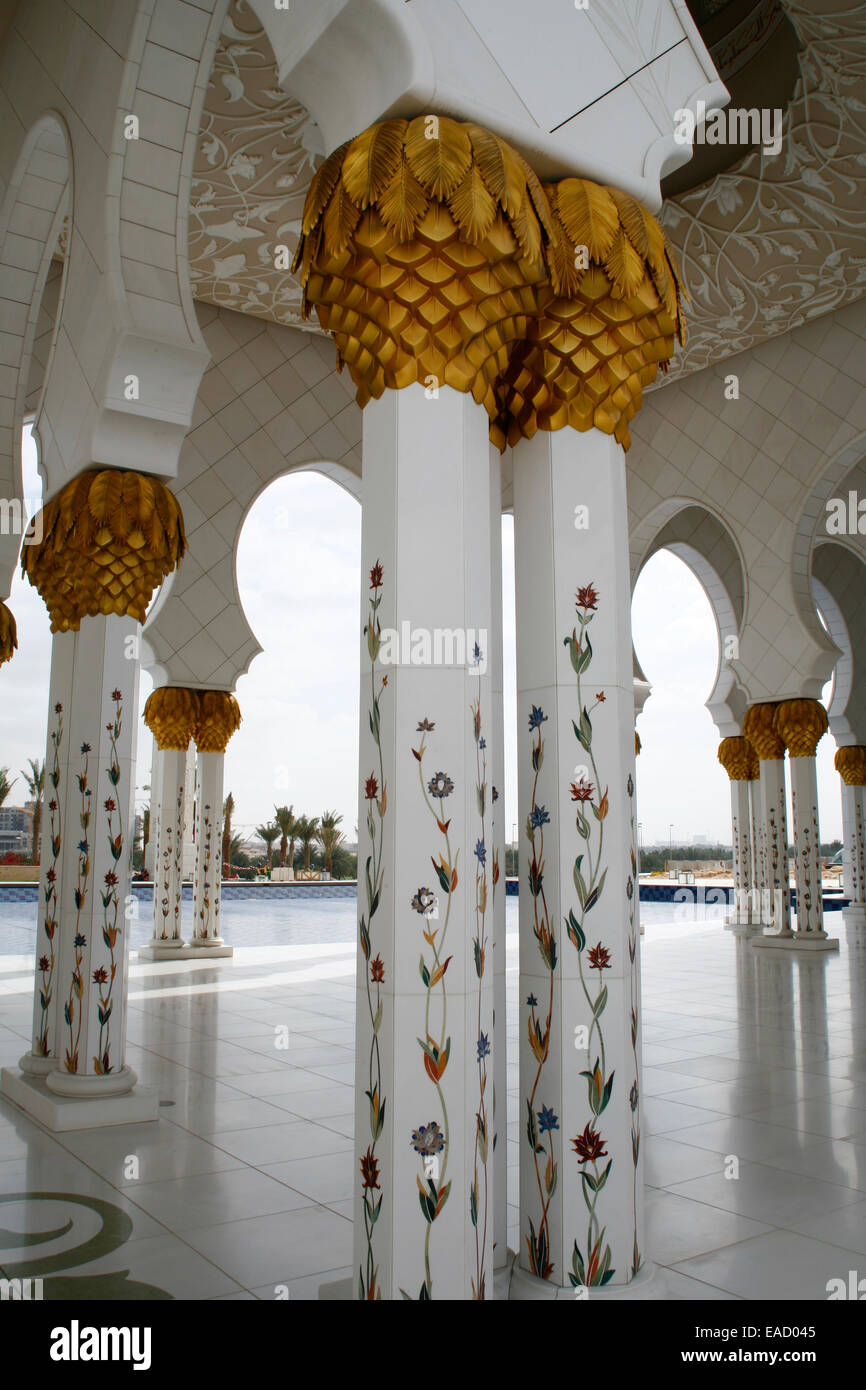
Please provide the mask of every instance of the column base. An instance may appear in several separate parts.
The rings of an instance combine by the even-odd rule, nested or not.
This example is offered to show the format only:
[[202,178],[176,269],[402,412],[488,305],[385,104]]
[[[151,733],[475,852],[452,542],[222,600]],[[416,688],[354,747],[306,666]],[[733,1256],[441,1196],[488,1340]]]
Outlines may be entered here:
[[765,923],[750,921],[740,921],[733,917],[729,917],[724,920],[723,926],[725,930],[737,935],[748,936],[753,936],[764,931],[765,927]]
[[[534,1276],[520,1268],[515,1255],[507,1298],[512,1301],[576,1301],[577,1290],[572,1287],[566,1288]],[[589,1302],[626,1300],[638,1293],[643,1296],[645,1289],[655,1275],[656,1265],[652,1262],[645,1262],[635,1277],[627,1285],[610,1285],[587,1289],[585,1299]],[[579,1301],[585,1301],[582,1293]]]
[[227,945],[222,937],[194,938],[184,947],[184,955],[194,958],[211,957],[232,957],[234,947]]
[[866,904],[857,903],[859,904],[852,904],[842,909],[842,917],[843,921],[847,927],[857,929],[861,931],[866,931]]
[[182,943],[177,947],[164,948],[162,944],[155,947],[152,942],[138,949],[137,957],[138,961],[150,961],[181,960],[211,958],[228,958],[233,956],[233,946],[226,944],[222,938],[214,938],[211,945],[201,942]]
[[185,944],[182,938],[161,939],[157,938],[137,949],[137,959],[151,961],[175,958],[178,953],[184,949]]
[[[507,1301],[516,1257],[513,1251],[509,1250],[507,1262],[500,1268],[494,1269],[493,1280],[493,1301]],[[351,1301],[353,1297],[354,1285],[352,1276],[321,1285],[317,1296],[320,1301]]]
[[[47,1078],[27,1074],[15,1066],[0,1070],[0,1093],[52,1132],[159,1121],[159,1101],[157,1091],[135,1085],[135,1074],[125,1067],[126,1083],[132,1077],[132,1088],[120,1094],[77,1094],[75,1098],[48,1089]],[[112,1078],[77,1078],[98,1082]],[[60,1076],[59,1072],[52,1072],[50,1076]]]
[[23,1073],[32,1076],[43,1077],[57,1068],[57,1058],[53,1056],[46,1057],[28,1052],[19,1059],[18,1066]]
[[751,943],[754,948],[770,948],[793,949],[811,952],[822,951],[837,951],[839,947],[839,938],[829,938],[825,932],[816,933],[812,932],[807,933],[787,932],[786,933],[766,934],[752,937]]

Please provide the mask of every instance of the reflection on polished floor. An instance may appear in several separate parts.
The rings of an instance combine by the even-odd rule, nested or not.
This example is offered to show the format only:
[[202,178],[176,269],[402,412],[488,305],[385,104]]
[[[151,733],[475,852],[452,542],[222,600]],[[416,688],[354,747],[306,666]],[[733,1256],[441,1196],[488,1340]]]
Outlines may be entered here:
[[[129,1060],[143,1082],[158,1089],[162,1104],[160,1123],[50,1136],[4,1101],[0,1105],[0,1267],[5,1277],[43,1275],[46,1297],[226,1299],[316,1298],[318,1286],[350,1273],[351,1239],[354,946],[334,942],[307,946],[239,948],[234,959],[203,970],[192,963],[132,967]],[[839,914],[827,924],[843,941],[838,955],[756,951],[715,922],[662,924],[653,913],[644,940],[644,1070],[648,1251],[657,1271],[636,1297],[825,1300],[827,1281],[866,1264],[866,943],[849,940]],[[0,957],[0,1063],[16,1060],[29,1037],[31,975],[19,957]],[[516,1201],[518,1123],[516,1009],[509,1013],[511,1201]],[[509,936],[509,988],[516,990],[517,935]],[[517,1206],[510,1206],[509,1244],[517,1246]]]

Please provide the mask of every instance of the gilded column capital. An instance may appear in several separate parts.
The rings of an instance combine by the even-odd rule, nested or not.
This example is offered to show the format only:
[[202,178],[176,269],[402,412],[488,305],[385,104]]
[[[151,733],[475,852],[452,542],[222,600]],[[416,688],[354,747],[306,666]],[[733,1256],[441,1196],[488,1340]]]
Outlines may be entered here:
[[577,177],[544,188],[526,161],[506,142],[482,127],[441,116],[380,121],[333,153],[318,170],[308,190],[294,269],[300,269],[305,315],[314,308],[322,327],[334,336],[340,365],[348,365],[361,407],[384,392],[417,382],[471,393],[491,417],[490,439],[501,449],[542,429],[598,427],[629,447],[628,423],[639,407],[642,389],[673,356],[675,337],[683,338],[682,285],[659,223],[630,196]]
[[760,762],[753,745],[745,738],[748,769],[748,780],[757,780],[760,775]]
[[15,619],[11,611],[4,602],[0,600],[0,665],[10,660],[17,647],[17,627]]
[[228,692],[216,690],[199,691],[199,712],[193,735],[199,752],[225,752],[230,738],[240,725],[242,716],[236,696]]
[[784,758],[785,744],[775,725],[776,702],[766,702],[753,705],[747,710],[742,722],[743,734],[752,746],[757,757],[760,761]]
[[800,698],[780,702],[776,709],[775,725],[791,757],[814,757],[819,741],[828,728],[828,718],[826,710],[820,702],[814,699]]
[[22,547],[21,570],[46,602],[53,632],[79,629],[83,617],[116,614],[144,622],[147,606],[156,588],[177,565],[186,548],[182,514],[173,493],[158,480],[134,471],[91,468],[69,482],[41,509],[41,543]]
[[866,747],[854,745],[837,748],[834,761],[834,766],[841,776],[845,784],[851,786],[859,786],[866,785]]
[[635,740],[635,754],[636,756],[640,754],[642,745],[640,737],[636,729],[634,736]]
[[188,688],[165,686],[153,690],[144,706],[143,717],[146,724],[153,734],[159,749],[184,751],[188,748],[201,713],[199,691]]
[[750,780],[752,768],[751,763],[756,760],[747,739],[741,736],[732,736],[721,740],[718,751],[718,760],[725,769],[731,781]]

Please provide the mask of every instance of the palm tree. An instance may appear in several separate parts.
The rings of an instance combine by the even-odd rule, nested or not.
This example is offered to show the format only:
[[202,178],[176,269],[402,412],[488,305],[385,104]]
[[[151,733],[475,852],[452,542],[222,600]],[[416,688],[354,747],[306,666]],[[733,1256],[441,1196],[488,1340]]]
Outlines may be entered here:
[[330,877],[332,869],[332,860],[334,852],[344,839],[343,833],[337,828],[343,817],[334,811],[327,811],[322,814],[320,827],[318,831],[317,838],[323,849],[325,870]]
[[265,825],[260,825],[256,827],[256,833],[266,846],[267,854],[267,867],[269,873],[272,867],[273,847],[276,840],[279,839],[281,832],[277,824],[272,823]]
[[235,834],[231,838],[227,848],[227,861],[230,868],[236,856],[242,852],[244,840],[243,836],[239,834]]
[[294,846],[297,835],[297,825],[293,812],[293,807],[283,806],[275,808],[274,820],[281,834],[280,847],[280,868],[286,867],[287,859],[287,847],[291,842],[291,856],[289,862],[289,867],[293,863],[294,855]]
[[310,818],[304,816],[297,819],[296,826],[296,835],[304,849],[304,869],[309,871],[312,844],[319,836],[319,821],[318,817]]
[[9,767],[2,767],[0,770],[0,806],[2,806],[11,791],[13,784],[14,786],[15,778],[10,782],[8,778]]
[[31,857],[34,864],[39,862],[40,839],[42,808],[42,799],[44,790],[45,774],[45,762],[40,764],[39,760],[29,759],[30,774],[22,770],[23,775],[34,802],[34,807],[32,831],[32,846]]
[[230,862],[229,856],[232,839],[232,817],[235,806],[233,795],[230,791],[224,801],[223,810],[224,823],[222,841],[222,858],[224,862]]

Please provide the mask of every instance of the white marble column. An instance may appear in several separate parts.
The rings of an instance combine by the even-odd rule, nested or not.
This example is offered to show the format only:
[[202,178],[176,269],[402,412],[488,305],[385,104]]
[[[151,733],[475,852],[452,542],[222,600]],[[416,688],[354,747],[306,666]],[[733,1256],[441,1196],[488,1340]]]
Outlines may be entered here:
[[750,900],[750,921],[753,926],[760,927],[763,923],[764,892],[767,886],[766,861],[766,843],[765,843],[760,775],[760,762],[754,754],[750,764],[749,793],[749,806],[752,852],[752,892]]
[[126,906],[129,889],[133,826],[139,663],[129,653],[137,650],[139,626],[133,618],[85,617],[75,638],[73,694],[69,726],[69,762],[64,812],[69,852],[64,856],[61,895],[61,935],[58,985],[61,992],[60,1069],[48,1075],[47,1086],[58,1095],[111,1096],[131,1089],[137,1078],[124,1063],[127,978],[129,943]]
[[166,748],[159,750],[159,790],[155,808],[156,819],[151,831],[155,844],[153,914],[153,935],[148,947],[139,949],[139,959],[158,959],[164,951],[166,958],[184,946],[181,927],[182,909],[181,899],[182,883],[183,828],[186,758],[185,750]]
[[224,755],[229,740],[242,721],[236,696],[224,691],[199,691],[199,717],[193,733],[197,749],[195,813],[195,863],[193,887],[193,934],[185,954],[202,957],[231,956],[234,949],[225,943],[220,934],[224,784]]
[[792,935],[790,911],[790,884],[788,854],[787,804],[784,757],[760,759],[760,775],[763,823],[762,830],[765,848],[766,878],[762,895],[762,921],[783,937]]
[[514,449],[520,812],[524,833],[520,890],[520,1251],[510,1296],[573,1298],[576,1290],[629,1284],[645,1261],[641,1130],[640,979],[637,873],[634,852],[634,701],[624,452],[614,439],[596,430],[540,432]]
[[779,702],[775,708],[774,727],[788,752],[791,783],[791,803],[795,848],[795,877],[797,892],[796,931],[785,934],[775,944],[813,950],[838,950],[838,939],[828,937],[824,929],[816,767],[815,756],[817,745],[828,725],[826,710],[816,699],[797,698]]
[[186,753],[184,780],[184,810],[182,862],[181,872],[183,881],[190,881],[194,880],[195,859],[196,791],[197,765],[197,752],[194,742],[191,741]]
[[726,926],[735,931],[741,931],[750,927],[753,921],[751,909],[754,895],[750,792],[751,750],[747,740],[739,735],[722,739],[718,753],[719,762],[726,768],[730,781],[732,834],[733,909],[726,917]]
[[492,627],[492,515],[487,414],[470,397],[441,386],[436,399],[416,384],[369,402],[363,416],[364,493],[359,848],[359,942],[357,1002],[354,1250],[352,1296],[358,1299],[484,1299],[493,1297],[495,1170],[492,1155],[494,1062],[494,946],[490,638]]
[[[135,1089],[136,1075],[125,1063],[126,1012],[130,914],[128,910],[133,827],[139,672],[139,626],[132,617],[83,617],[79,631],[56,641],[66,670],[71,640],[72,676],[62,734],[67,753],[61,759],[56,813],[62,846],[54,861],[56,897],[52,910],[56,923],[53,987],[54,1037],[48,1044],[56,1064],[40,1082],[25,1059],[25,1071],[3,1070],[3,1091],[53,1130],[157,1118],[157,1096]],[[49,723],[49,744],[60,723]]]
[[860,932],[866,929],[866,749],[856,744],[838,748],[835,758],[835,766],[841,777],[844,849],[843,856],[845,884],[845,895],[849,900],[849,906],[843,909],[843,919],[848,927]]
[[743,719],[743,733],[755,751],[760,763],[760,838],[763,869],[761,884],[761,922],[768,931],[762,936],[753,938],[757,945],[765,940],[790,939],[793,935],[791,928],[788,852],[787,801],[785,777],[785,745],[775,725],[777,702],[764,702],[750,706]]
[[143,865],[151,879],[155,881],[156,849],[155,833],[158,815],[159,797],[159,779],[162,765],[158,745],[154,738],[152,752],[150,783],[150,808],[149,837],[143,860]]
[[505,1270],[508,1262],[507,1229],[508,1215],[507,1164],[507,1067],[505,803],[504,790],[505,768],[503,700],[502,599],[502,488],[500,452],[491,445],[488,449],[489,469],[491,582],[489,647],[490,697],[490,733],[488,737],[490,780],[490,910],[493,947],[493,1009],[492,1076],[493,1092],[492,1115],[492,1152],[494,1204],[493,1212],[494,1268]]
[[156,846],[153,899],[153,931],[151,941],[139,950],[139,960],[171,959],[186,953],[182,933],[182,895],[184,832],[190,767],[189,748],[200,713],[200,696],[197,690],[167,685],[156,688],[149,697],[143,712],[144,721],[153,734],[157,757],[155,765],[157,792],[153,833]]
[[222,856],[224,754],[220,752],[199,752],[197,763],[198,792],[196,802],[196,851],[193,892],[193,934],[190,945],[206,952],[222,955],[231,953],[220,934]]
[[36,969],[32,1041],[30,1051],[20,1058],[19,1065],[23,1072],[43,1076],[58,1066],[58,957],[60,941],[60,897],[64,843],[64,798],[67,785],[70,751],[68,728],[72,702],[75,637],[74,633],[58,633],[52,637],[48,724],[43,801],[42,840],[36,942]]

